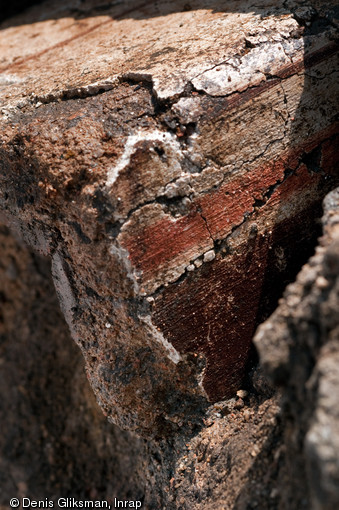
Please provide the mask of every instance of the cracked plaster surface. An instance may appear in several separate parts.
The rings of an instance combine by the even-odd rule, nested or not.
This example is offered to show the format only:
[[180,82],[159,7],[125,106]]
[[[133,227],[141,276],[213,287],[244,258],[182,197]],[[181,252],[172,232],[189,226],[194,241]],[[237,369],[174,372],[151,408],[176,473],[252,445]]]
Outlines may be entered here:
[[[23,44],[16,27],[5,28],[1,31],[0,44],[3,54],[0,70],[2,74],[2,114],[6,116],[11,108],[23,108],[25,104],[54,101],[62,97],[84,96],[114,87],[120,78],[141,78],[152,81],[155,93],[161,101],[181,95],[189,81],[198,83],[209,70],[223,62],[232,61],[234,72],[243,74],[242,82],[247,82],[258,57],[256,45],[266,44],[271,46],[270,51],[275,54],[274,45],[279,53],[277,63],[283,54],[281,43],[267,42],[268,36],[279,41],[289,38],[292,31],[298,31],[298,25],[291,15],[287,16],[283,8],[259,23],[260,15],[252,11],[249,2],[244,2],[243,12],[237,12],[236,6],[231,3],[223,15],[224,7],[216,8],[215,2],[198,2],[193,11],[181,12],[182,2],[173,2],[165,16],[158,15],[156,24],[152,19],[156,13],[152,7],[143,2],[130,2],[124,2],[124,8],[117,5],[105,16],[89,17],[80,23],[65,11],[62,18],[53,23],[53,32],[49,34],[52,21],[48,19],[48,8],[44,19],[31,26],[29,30],[38,35],[39,47]],[[245,34],[254,46],[242,59],[241,54],[246,50]],[[202,32],[198,40],[193,43],[196,25]],[[263,2],[257,10],[269,8],[270,2]],[[148,66],[140,67],[141,53],[143,62],[149,62]],[[220,83],[220,77],[214,76],[212,80]],[[143,16],[145,20],[141,25],[138,16]],[[224,90],[228,93],[229,85],[227,80]],[[11,83],[11,89],[6,88],[6,81]],[[263,61],[258,70],[266,66]],[[106,72],[114,68],[114,74]],[[97,53],[96,47],[100,47],[100,54]]]

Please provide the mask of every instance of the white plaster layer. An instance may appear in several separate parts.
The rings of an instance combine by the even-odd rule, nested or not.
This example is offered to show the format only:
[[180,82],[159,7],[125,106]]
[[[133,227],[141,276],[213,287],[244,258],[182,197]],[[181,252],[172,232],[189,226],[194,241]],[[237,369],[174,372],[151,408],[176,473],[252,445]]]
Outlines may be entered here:
[[129,136],[126,141],[124,151],[116,165],[108,169],[106,185],[111,187],[115,182],[119,175],[119,172],[126,168],[130,162],[132,156],[136,150],[137,144],[147,141],[159,141],[166,145],[177,154],[181,154],[181,147],[174,134],[167,132],[163,132],[157,129],[150,131],[139,130],[134,134]]
[[169,358],[176,364],[183,359],[179,353],[173,346],[170,342],[168,342],[161,332],[157,330],[157,329],[153,324],[150,316],[139,316],[139,318],[149,329],[153,337],[164,347],[167,352]]
[[121,262],[124,267],[126,271],[126,276],[132,281],[134,293],[137,295],[139,294],[139,286],[137,281],[137,277],[133,269],[129,258],[129,254],[127,250],[121,247],[120,245],[112,244],[109,251],[114,256]]
[[284,50],[282,43],[266,43],[254,48],[243,57],[230,59],[225,63],[217,66],[203,73],[192,80],[193,85],[197,90],[201,90],[213,96],[223,96],[231,94],[235,92],[241,92],[247,89],[258,85],[268,77],[276,74],[285,66],[291,64],[291,60]]
[[14,84],[18,84],[23,81],[21,78],[13,74],[0,74],[0,86],[6,86]]

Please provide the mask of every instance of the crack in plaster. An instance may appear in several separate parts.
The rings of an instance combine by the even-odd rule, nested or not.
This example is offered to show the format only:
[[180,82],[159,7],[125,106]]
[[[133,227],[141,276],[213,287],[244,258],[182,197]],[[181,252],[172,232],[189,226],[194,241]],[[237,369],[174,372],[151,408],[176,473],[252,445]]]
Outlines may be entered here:
[[161,141],[169,146],[177,152],[181,153],[181,148],[179,143],[170,131],[167,132],[156,129],[152,131],[146,131],[139,130],[134,134],[128,136],[123,154],[117,164],[108,169],[106,185],[109,187],[113,186],[119,175],[120,171],[127,167],[130,162],[131,157],[135,152],[137,143],[148,141]]
[[51,92],[42,96],[35,95],[29,96],[30,103],[36,105],[49,104],[53,102],[57,102],[64,100],[84,99],[90,97],[102,94],[116,87],[120,84],[119,76],[113,76],[101,81],[94,82],[84,86],[74,87],[69,89],[65,89],[55,92]]
[[[124,169],[128,164],[132,155],[133,155],[136,144],[143,141],[165,141],[184,157],[187,157],[186,150],[182,148],[181,144],[171,130],[161,131],[156,129],[152,132],[140,131],[136,134],[129,136],[125,148],[124,152],[117,165],[116,165],[109,170],[106,185],[111,187],[116,180],[120,171]],[[186,178],[194,177],[200,174],[206,167],[206,165],[194,173],[182,172],[181,175],[166,183],[153,200],[147,201],[142,203],[130,210],[124,218],[119,218],[120,221],[123,220],[119,229],[121,229],[134,213],[146,205],[155,204],[159,198],[166,196],[166,188],[169,184],[174,183],[181,179]],[[248,160],[242,162],[241,166],[252,163],[256,160],[264,156],[268,149],[274,144],[284,139],[287,133],[287,124],[288,120],[286,120],[284,134],[283,136],[269,142],[263,151],[252,159]],[[152,82],[151,75],[133,73],[133,77],[139,80],[143,79],[148,82]],[[279,80],[281,87],[284,80],[298,73],[293,73],[286,78],[270,75],[267,72],[267,77]],[[257,88],[258,85],[254,85],[239,93],[244,93],[251,89]],[[222,185],[227,175],[225,174],[217,189]],[[169,108],[172,108],[179,100],[170,103]],[[194,136],[194,134],[187,137],[186,144]],[[221,171],[221,165],[214,161],[214,163]],[[124,77],[132,80],[132,75],[130,74]],[[287,101],[285,90],[283,88],[284,97]],[[190,182],[187,182],[187,183],[192,190]],[[152,93],[154,96],[154,90],[152,85]],[[291,117],[287,109],[288,117]],[[239,92],[234,92],[229,95],[235,94]],[[184,97],[183,93],[180,97]],[[202,219],[206,222],[206,218]]]
[[[137,82],[138,81],[151,84],[153,97],[158,101],[163,102],[169,101],[173,103],[180,98],[185,96],[185,90],[189,84],[203,94],[210,95],[207,91],[195,87],[193,81],[216,68],[222,65],[228,65],[238,72],[244,58],[248,59],[252,52],[251,51],[244,56],[237,54],[200,72],[192,78],[187,78],[175,93],[169,93],[164,96],[157,91],[160,86],[160,81],[150,73],[140,72],[130,72],[109,77],[101,81],[94,82],[87,85],[75,87],[54,92],[53,91],[41,96],[32,94],[15,105],[2,108],[3,117],[8,119],[17,108],[21,109],[27,105],[33,105],[36,107],[46,104],[63,100],[81,99],[98,95],[106,92],[129,80]],[[254,45],[253,50],[257,50],[266,44],[273,46],[281,45],[282,49],[286,56],[291,62],[291,57],[288,56],[282,43],[283,40],[288,40],[290,36],[290,31],[289,37],[279,33],[281,39],[270,44],[265,41],[261,42],[257,45]],[[220,97],[225,97],[239,91],[235,90],[229,93],[221,94]],[[241,90],[240,93],[247,90],[252,87],[248,86],[245,90]],[[253,69],[248,70],[253,74]],[[236,64],[239,60],[239,65]]]

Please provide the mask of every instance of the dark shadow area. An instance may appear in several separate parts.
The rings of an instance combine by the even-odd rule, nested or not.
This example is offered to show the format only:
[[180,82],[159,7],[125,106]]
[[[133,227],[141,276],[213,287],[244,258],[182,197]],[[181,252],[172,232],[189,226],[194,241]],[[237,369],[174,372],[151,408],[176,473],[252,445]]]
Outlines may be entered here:
[[11,17],[19,14],[26,9],[34,5],[40,4],[45,0],[15,0],[11,2],[6,2],[6,4],[0,6],[0,23]]
[[187,12],[202,9],[208,9],[215,13],[230,12],[254,12],[260,14],[264,13],[271,15],[289,13],[289,9],[277,5],[273,2],[260,1],[257,6],[243,0],[198,0],[189,2],[184,0],[156,2],[137,0],[115,0],[111,1],[99,0],[65,0],[60,2],[57,7],[51,6],[51,2],[45,2],[37,0],[23,0],[4,8],[0,18],[0,22],[3,21],[3,27],[7,27],[33,23],[50,19],[55,20],[66,17],[71,17],[75,20],[80,20],[88,17],[103,16],[109,16],[113,19],[118,20],[129,18],[142,20],[160,16],[164,16],[178,12]]
[[118,497],[142,500],[144,488],[135,475],[144,452],[144,444],[132,435],[108,423],[99,408],[85,375],[82,355],[70,336],[68,328],[59,308],[48,261],[34,254],[12,237],[7,229],[0,225],[0,419],[1,426],[0,445],[0,507],[7,508],[12,497],[28,497],[39,500],[72,497],[83,499],[103,499]]

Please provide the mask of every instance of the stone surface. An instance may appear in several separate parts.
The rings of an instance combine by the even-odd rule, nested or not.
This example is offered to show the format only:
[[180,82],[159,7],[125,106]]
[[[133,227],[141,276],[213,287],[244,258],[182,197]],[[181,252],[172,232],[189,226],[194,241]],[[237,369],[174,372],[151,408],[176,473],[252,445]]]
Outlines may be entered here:
[[299,505],[292,508],[310,508],[326,510],[333,510],[339,506],[339,401],[338,397],[339,377],[338,355],[339,351],[339,188],[327,196],[324,207],[325,211],[323,220],[324,232],[315,254],[300,272],[296,281],[288,287],[277,309],[267,322],[261,325],[255,339],[256,346],[259,350],[261,362],[274,383],[282,388],[285,445],[287,454],[285,504],[287,509],[297,501]]
[[0,38],[2,50],[0,103],[2,133],[1,137],[0,206],[8,223],[27,243],[52,259],[52,273],[61,306],[73,336],[85,356],[87,374],[104,413],[117,424],[150,436],[161,436],[186,425],[192,430],[200,424],[209,401],[217,401],[234,395],[241,386],[250,354],[251,340],[257,325],[273,311],[280,293],[308,256],[318,233],[314,226],[321,213],[321,199],[337,182],[336,152],[337,22],[334,2],[311,1],[312,8],[300,9],[301,1],[279,6],[268,0],[255,2],[195,2],[193,7],[182,1],[152,3],[131,1],[104,6],[101,1],[48,2],[4,23]]

